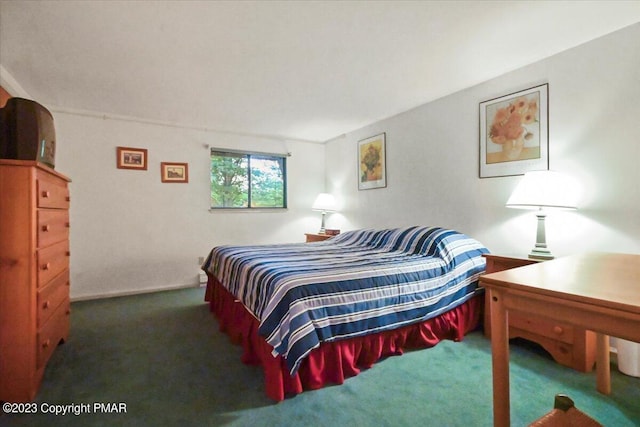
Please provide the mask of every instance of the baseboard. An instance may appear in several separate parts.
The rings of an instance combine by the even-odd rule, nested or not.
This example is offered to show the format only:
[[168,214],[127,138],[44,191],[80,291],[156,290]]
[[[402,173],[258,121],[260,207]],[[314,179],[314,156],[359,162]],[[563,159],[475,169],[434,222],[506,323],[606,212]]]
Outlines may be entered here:
[[84,296],[74,297],[70,298],[71,302],[93,300],[126,296],[130,296],[134,295],[167,291],[180,289],[193,288],[201,288],[200,284],[195,284],[177,285],[158,288],[149,288],[140,290],[108,293]]

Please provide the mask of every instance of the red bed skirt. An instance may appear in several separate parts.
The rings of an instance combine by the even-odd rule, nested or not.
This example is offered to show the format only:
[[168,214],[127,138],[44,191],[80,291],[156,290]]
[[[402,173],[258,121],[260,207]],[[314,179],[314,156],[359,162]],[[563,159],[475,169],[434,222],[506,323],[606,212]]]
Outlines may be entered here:
[[294,376],[290,375],[283,358],[279,356],[274,358],[271,353],[273,348],[258,333],[259,322],[214,278],[209,276],[205,298],[210,304],[210,309],[217,316],[220,326],[220,330],[228,334],[232,341],[243,346],[242,362],[246,364],[262,365],[265,376],[266,395],[277,402],[288,396],[308,390],[318,389],[329,384],[342,384],[345,379],[357,375],[363,369],[369,368],[380,359],[390,356],[403,354],[404,350],[433,347],[442,339],[462,340],[465,334],[473,330],[478,326],[484,297],[479,295],[440,316],[421,323],[375,334],[326,343],[311,351]]

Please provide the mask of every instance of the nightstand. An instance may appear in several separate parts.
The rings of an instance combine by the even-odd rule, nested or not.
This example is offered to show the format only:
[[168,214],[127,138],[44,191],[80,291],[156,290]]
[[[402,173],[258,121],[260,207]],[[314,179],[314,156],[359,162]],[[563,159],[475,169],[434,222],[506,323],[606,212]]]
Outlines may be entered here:
[[305,233],[306,238],[306,242],[317,242],[326,240],[334,236],[326,234],[312,233]]
[[[596,353],[595,348],[595,333],[572,325],[543,318],[539,318],[532,315],[526,315],[515,312],[510,312],[508,317],[509,325],[509,338],[520,337],[536,343],[543,347],[553,358],[557,362],[562,365],[567,366],[582,372],[588,372],[592,370],[595,362]],[[525,257],[485,254],[486,262],[486,274],[493,273],[513,268],[521,267],[543,261]],[[484,316],[484,333],[489,339],[491,335],[489,310],[485,309]],[[489,306],[488,293],[485,293],[485,308]]]

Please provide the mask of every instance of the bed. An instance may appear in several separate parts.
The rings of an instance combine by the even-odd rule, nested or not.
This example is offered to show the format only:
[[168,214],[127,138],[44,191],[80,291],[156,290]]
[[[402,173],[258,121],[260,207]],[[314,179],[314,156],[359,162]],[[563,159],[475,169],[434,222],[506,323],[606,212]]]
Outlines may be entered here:
[[242,362],[262,366],[265,376],[266,394],[276,402],[302,391],[340,383],[385,357],[401,354],[408,349],[433,347],[442,339],[462,340],[465,334],[478,326],[482,307],[482,290],[478,288],[478,279],[485,269],[483,254],[489,252],[481,243],[459,232],[437,227],[414,226],[394,229],[349,231],[321,242],[249,246],[218,246],[213,248],[201,268],[209,275],[205,297],[224,332],[236,343],[243,346]]

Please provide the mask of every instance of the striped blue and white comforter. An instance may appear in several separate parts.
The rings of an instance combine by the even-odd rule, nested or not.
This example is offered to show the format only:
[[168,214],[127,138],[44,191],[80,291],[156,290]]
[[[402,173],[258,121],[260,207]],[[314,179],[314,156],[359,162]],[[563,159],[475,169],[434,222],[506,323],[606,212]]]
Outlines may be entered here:
[[346,232],[323,242],[251,246],[220,246],[213,248],[202,268],[216,277],[260,322],[259,332],[274,349],[272,354],[284,356],[293,375],[304,357],[321,343],[393,329],[435,317],[465,302],[476,294],[479,275],[485,271],[485,260],[481,255],[489,251],[477,241],[456,231],[434,227],[414,227],[380,230],[359,230]]

